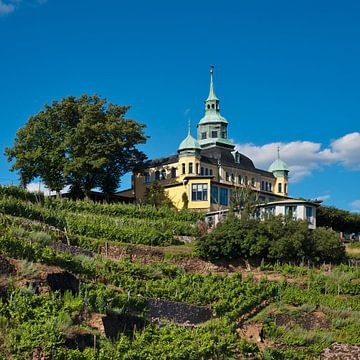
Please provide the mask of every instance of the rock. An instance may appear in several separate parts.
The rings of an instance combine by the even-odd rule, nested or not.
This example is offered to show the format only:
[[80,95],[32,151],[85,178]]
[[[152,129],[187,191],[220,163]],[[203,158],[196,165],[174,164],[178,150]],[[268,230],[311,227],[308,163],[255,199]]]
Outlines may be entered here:
[[0,257],[0,276],[3,275],[14,275],[16,272],[15,266],[10,263],[5,257],[1,256]]

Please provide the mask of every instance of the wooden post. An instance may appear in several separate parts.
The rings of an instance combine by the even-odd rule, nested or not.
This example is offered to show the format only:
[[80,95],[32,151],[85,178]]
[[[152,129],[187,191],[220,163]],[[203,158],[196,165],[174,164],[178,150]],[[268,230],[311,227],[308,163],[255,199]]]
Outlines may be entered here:
[[95,359],[96,357],[96,335],[94,334],[93,345],[93,349]]

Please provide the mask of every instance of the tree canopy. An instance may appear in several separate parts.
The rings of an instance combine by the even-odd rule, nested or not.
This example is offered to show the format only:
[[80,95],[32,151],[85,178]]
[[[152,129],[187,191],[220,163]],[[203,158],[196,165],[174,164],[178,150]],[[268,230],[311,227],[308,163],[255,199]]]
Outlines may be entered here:
[[350,233],[355,232],[360,232],[360,214],[355,213],[329,206],[320,206],[317,211],[317,225],[322,226],[331,227],[333,230],[338,231]]
[[145,154],[136,148],[136,145],[145,143],[147,138],[144,133],[145,125],[124,117],[129,107],[110,103],[96,95],[83,95],[79,97],[70,96],[47,106],[36,115],[30,117],[24,126],[18,130],[13,147],[4,149],[9,162],[15,160],[11,170],[18,171],[21,184],[25,186],[38,176],[49,189],[59,193],[66,185],[70,185],[73,191],[87,196],[92,188],[98,187],[107,195],[111,194],[118,188],[121,176],[142,163],[146,158]]

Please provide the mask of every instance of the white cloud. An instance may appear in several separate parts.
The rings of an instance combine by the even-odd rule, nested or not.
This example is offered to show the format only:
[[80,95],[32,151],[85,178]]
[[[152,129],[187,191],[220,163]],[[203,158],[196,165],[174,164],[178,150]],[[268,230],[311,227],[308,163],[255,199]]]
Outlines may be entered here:
[[317,197],[314,199],[321,201],[326,201],[330,199],[332,197],[329,195],[322,195]]
[[0,16],[8,15],[9,14],[14,12],[18,7],[22,6],[33,7],[37,7],[46,3],[47,3],[48,0],[0,0]]
[[280,145],[280,157],[288,164],[290,171],[290,182],[299,182],[305,177],[311,175],[313,171],[317,170],[326,165],[340,163],[346,167],[355,170],[360,170],[360,133],[354,132],[332,141],[328,147],[322,149],[322,144],[308,141],[295,141],[287,143],[271,143],[259,146],[250,143],[244,144],[237,144],[236,149],[252,159],[256,167],[267,169],[277,156],[277,149]]
[[31,192],[42,192],[46,195],[49,195],[49,190],[43,183],[39,182],[34,182],[27,185],[27,190]]
[[358,200],[353,201],[351,204],[350,204],[352,208],[357,209],[355,210],[360,210],[360,199]]
[[345,165],[345,166],[355,170],[360,170],[360,132],[355,132],[346,135],[338,139],[333,141],[331,144],[332,151],[334,152],[336,159]]
[[13,3],[6,3],[2,0],[0,0],[0,16],[6,15],[11,13],[15,11],[15,4]]
[[[38,191],[45,193],[43,194],[47,196],[52,195],[56,195],[56,193],[57,192],[53,191],[50,192],[48,188],[41,182],[33,182],[27,185],[27,190],[29,190],[31,192],[40,192]],[[71,187],[67,186],[60,192],[63,194],[68,192],[70,188]]]

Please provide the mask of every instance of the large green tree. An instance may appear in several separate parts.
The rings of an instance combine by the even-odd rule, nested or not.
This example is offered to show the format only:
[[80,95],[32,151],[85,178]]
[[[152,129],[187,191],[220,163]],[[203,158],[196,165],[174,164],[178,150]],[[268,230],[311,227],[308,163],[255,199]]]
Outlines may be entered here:
[[39,177],[49,189],[58,192],[66,185],[71,185],[75,192],[87,196],[92,188],[99,187],[107,195],[113,193],[119,185],[120,177],[130,170],[135,166],[139,166],[146,157],[144,153],[138,150],[135,146],[146,142],[144,131],[145,125],[124,117],[129,107],[109,103],[104,99],[97,96],[84,95],[80,97],[67,97],[58,102],[54,101],[51,106],[46,105],[44,110],[35,115],[30,117],[24,126],[18,130],[14,146],[5,150],[9,161],[15,160],[11,170],[18,171],[22,185],[25,186],[35,178]]

